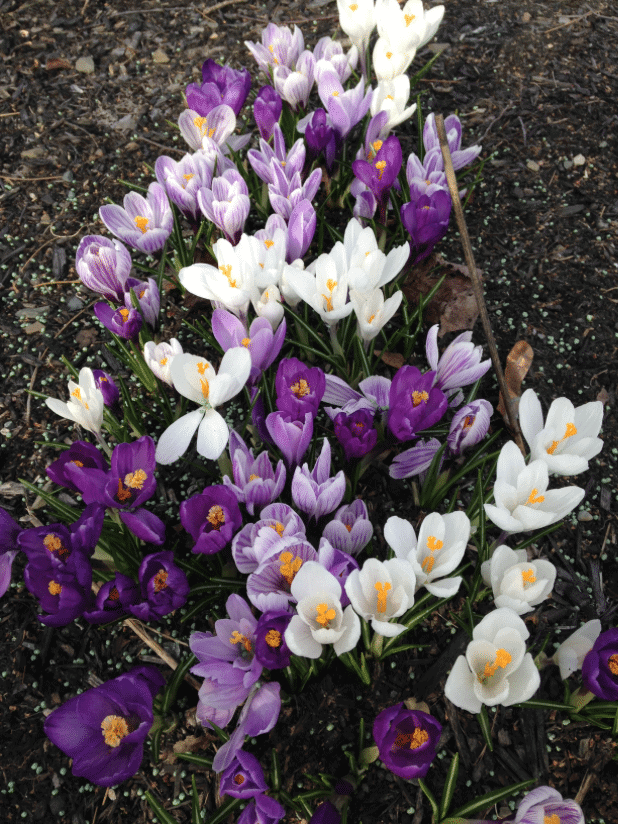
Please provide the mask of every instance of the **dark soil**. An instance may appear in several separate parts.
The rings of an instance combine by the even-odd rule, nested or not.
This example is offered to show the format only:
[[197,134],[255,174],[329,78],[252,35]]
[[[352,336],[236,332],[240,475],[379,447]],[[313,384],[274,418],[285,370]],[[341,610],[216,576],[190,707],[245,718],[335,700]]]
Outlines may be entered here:
[[[462,117],[466,143],[482,143],[487,165],[466,214],[502,361],[518,339],[530,343],[535,356],[524,386],[535,388],[546,403],[563,394],[577,403],[598,399],[605,403],[604,450],[583,480],[588,494],[578,520],[554,535],[545,551],[560,568],[553,599],[562,610],[542,609],[532,621],[533,640],[542,638],[551,621],[565,636],[584,621],[600,615],[607,629],[618,594],[616,539],[618,286],[618,160],[616,150],[618,75],[615,63],[618,16],[612,2],[565,0],[446,0],[446,16],[437,39],[448,46],[422,84],[422,108]],[[148,183],[158,154],[185,154],[166,121],[175,122],[182,105],[181,93],[208,57],[238,65],[252,64],[242,40],[257,39],[265,23],[298,24],[311,45],[338,25],[334,2],[252,4],[227,0],[209,12],[199,4],[143,2],[130,9],[120,0],[0,0],[0,132],[4,150],[0,170],[0,291],[1,297],[0,504],[26,527],[45,517],[18,479],[43,484],[46,466],[57,454],[44,441],[62,441],[71,436],[71,425],[51,414],[29,390],[64,398],[67,378],[62,356],[81,367],[107,340],[91,314],[92,296],[78,284],[72,260],[80,237],[105,231],[95,215],[105,197],[119,203],[126,190],[120,180]],[[492,717],[495,752],[486,751],[476,719],[443,704],[442,681],[464,642],[438,614],[419,637],[419,653],[387,660],[370,694],[337,668],[287,705],[271,739],[257,744],[256,752],[276,747],[282,763],[282,786],[289,792],[315,787],[306,774],[346,774],[345,743],[354,752],[360,716],[369,728],[378,710],[410,696],[426,701],[444,725],[446,756],[433,766],[427,781],[438,794],[452,754],[459,750],[462,766],[455,805],[498,787],[533,776],[581,802],[588,820],[618,821],[617,769],[611,735],[553,713],[500,708]],[[138,660],[160,662],[126,626],[104,631],[78,623],[55,631],[37,622],[35,602],[22,587],[13,587],[0,603],[0,676],[1,820],[69,824],[153,820],[142,791],[151,790],[180,823],[190,820],[191,767],[170,754],[175,741],[210,755],[209,740],[190,721],[196,693],[187,686],[175,732],[164,738],[163,760],[155,774],[146,758],[141,773],[114,791],[94,788],[71,776],[67,758],[46,740],[41,725],[47,710]],[[350,822],[420,824],[431,816],[418,788],[374,767],[352,805]],[[197,770],[197,784],[205,809],[213,811],[218,797],[209,773]],[[186,633],[172,623],[164,628],[164,647],[178,659]],[[543,694],[561,701],[562,688],[555,669],[543,673]],[[451,261],[463,260],[454,232],[440,250]],[[76,60],[91,56],[94,72],[76,71]]]

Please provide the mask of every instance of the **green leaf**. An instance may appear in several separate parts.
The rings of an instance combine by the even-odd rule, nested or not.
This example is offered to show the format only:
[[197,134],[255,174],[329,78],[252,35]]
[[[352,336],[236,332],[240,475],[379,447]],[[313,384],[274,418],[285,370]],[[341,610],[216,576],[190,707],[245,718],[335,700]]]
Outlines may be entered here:
[[449,769],[446,777],[440,805],[439,819],[442,820],[446,815],[452,802],[453,797],[457,781],[459,769],[459,764],[460,756],[456,752],[449,766]]
[[170,815],[157,800],[150,791],[146,791],[145,794],[146,799],[149,805],[155,814],[159,822],[163,824],[178,824],[177,820]]
[[554,701],[543,699],[531,699],[520,704],[519,706],[534,709],[545,709],[571,712],[575,709],[572,705]]
[[176,756],[180,759],[188,762],[208,770],[212,770],[212,758],[202,756],[192,753],[177,753]]
[[420,787],[422,791],[428,800],[431,806],[432,810],[432,822],[436,823],[439,819],[439,809],[438,804],[435,798],[423,780],[424,779],[419,778],[418,781]]
[[489,750],[493,752],[493,744],[491,736],[491,727],[488,716],[486,707],[484,704],[477,716],[485,742]]
[[191,776],[192,784],[192,792],[191,815],[191,824],[202,824],[200,805],[199,794],[197,788],[195,773]]
[[270,787],[276,792],[280,789],[281,783],[281,779],[280,766],[277,751],[272,748],[271,753]]
[[463,817],[464,818],[488,808],[501,801],[511,797],[535,784],[538,779],[533,778],[505,787],[500,788],[475,799],[459,808],[452,815],[453,818]]
[[191,654],[179,663],[177,668],[174,672],[168,683],[162,698],[162,705],[161,709],[163,714],[168,713],[175,700],[179,688],[185,676],[188,672],[190,668],[197,660],[195,655]]
[[[224,803],[214,815],[203,824],[223,824],[228,818],[232,812],[236,810],[244,803],[242,799],[235,798],[231,798]],[[175,821],[174,824],[178,824]]]

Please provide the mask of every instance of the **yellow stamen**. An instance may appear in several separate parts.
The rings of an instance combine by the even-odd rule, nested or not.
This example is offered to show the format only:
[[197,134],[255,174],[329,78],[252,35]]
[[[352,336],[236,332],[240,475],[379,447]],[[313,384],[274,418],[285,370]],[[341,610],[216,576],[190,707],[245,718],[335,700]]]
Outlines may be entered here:
[[533,488],[526,502],[526,505],[533,505],[538,503],[542,503],[545,499],[545,495],[538,495],[538,488]]
[[404,748],[417,749],[430,739],[427,731],[418,727],[411,733],[409,732],[399,732],[395,740],[395,747],[402,749]]
[[555,813],[548,816],[544,816],[543,820],[543,824],[561,824],[561,821],[559,815]]
[[281,562],[280,573],[290,586],[295,576],[301,567],[303,562],[300,557],[294,557],[291,552],[286,551],[280,555],[279,559]]
[[183,178],[188,182],[196,175],[193,173],[189,173],[191,174],[187,174],[183,175]]
[[415,15],[411,14],[404,14],[405,22],[407,28],[414,19],[415,19]]
[[475,416],[473,415],[469,415],[465,417],[463,424],[463,429],[467,430],[471,428],[475,420]]
[[207,123],[207,118],[202,116],[197,116],[193,121],[194,125],[203,133],[206,129],[208,124]]
[[245,781],[245,777],[241,774],[236,774],[233,779],[234,783],[239,786],[243,784]]
[[260,476],[256,474],[252,473],[249,477],[249,481],[251,482],[252,481],[260,478]]
[[144,234],[146,233],[148,225],[148,218],[139,215],[134,218],[134,221],[138,229]]
[[355,12],[358,8],[358,4],[354,3],[350,5],[349,8],[352,12]]
[[321,603],[316,606],[317,615],[315,620],[324,628],[328,628],[331,621],[335,619],[336,615],[336,611],[332,608],[329,609],[327,603]]
[[168,358],[166,357],[162,359],[159,362],[161,366],[165,366],[167,364],[168,360]]
[[386,161],[382,160],[376,163],[375,166],[379,171],[378,179],[380,180],[387,165]]
[[52,553],[57,552],[59,557],[63,560],[71,553],[66,547],[64,547],[60,538],[52,533],[50,533],[43,538],[43,543],[47,550]]
[[264,241],[264,244],[268,250],[269,249],[274,245],[274,240],[270,239],[268,239]]
[[326,283],[326,287],[330,295],[328,296],[324,294],[320,295],[326,300],[326,311],[328,312],[333,311],[333,298],[332,293],[337,285],[337,281],[331,280],[333,279],[328,279]]
[[196,367],[198,372],[198,374],[203,375],[210,366],[209,362],[205,362],[199,361],[201,362],[198,362]]
[[311,390],[308,383],[305,379],[301,379],[289,387],[290,389],[295,396],[299,399],[309,394]]
[[387,594],[392,588],[391,584],[387,582],[382,582],[378,581],[373,585],[377,592],[377,613],[385,613],[387,608]]
[[368,323],[372,323],[376,316],[377,315],[373,314],[368,318]]
[[523,585],[531,584],[537,581],[533,568],[529,568],[521,571]]
[[432,555],[427,555],[424,559],[421,565],[422,569],[424,570],[426,574],[429,574],[432,570],[435,564],[435,559]]
[[390,60],[392,57],[392,52],[386,52],[386,58]]
[[118,311],[121,316],[123,324],[127,322],[129,318],[129,310],[126,308],[122,308]]
[[205,399],[209,399],[209,381],[206,379],[200,379],[201,388],[202,394]]
[[241,342],[242,346],[248,348],[251,342],[251,338],[246,337],[244,338],[243,338]]
[[168,572],[161,568],[154,577],[154,586],[155,594],[167,588]]
[[285,527],[284,526],[281,522],[277,522],[273,525],[269,525],[271,529],[272,529],[277,532],[277,533],[281,538],[283,535]]
[[332,93],[332,96],[337,97],[339,96],[339,91],[337,90]]
[[424,391],[418,392],[420,391],[413,391],[411,396],[412,400],[413,406],[414,407],[420,406],[421,402],[427,403],[429,396],[428,392]]
[[229,640],[232,645],[241,644],[248,653],[252,652],[252,645],[251,640],[239,632],[238,630],[234,630]]
[[499,668],[503,669],[513,660],[511,655],[507,650],[500,648],[496,651],[496,655],[494,663],[486,663],[483,673],[478,676],[480,682],[483,683],[489,678],[493,676]]
[[124,484],[129,487],[133,489],[142,489],[145,481],[148,477],[147,473],[143,469],[139,469],[134,472],[127,474],[124,479]]
[[233,280],[231,276],[232,268],[232,264],[226,264],[218,267],[219,269],[227,279],[229,284],[233,288],[237,288],[237,284],[235,280]]
[[282,643],[282,636],[280,632],[274,629],[270,629],[265,636],[265,640],[268,646],[274,649],[280,648]]
[[48,590],[51,595],[59,595],[62,591],[62,587],[58,582],[51,580],[48,585]]
[[225,523],[225,513],[220,505],[213,505],[209,510],[206,520],[212,525],[213,529],[218,531]]
[[382,147],[383,143],[384,142],[378,139],[371,144],[373,149],[377,153]]
[[393,99],[394,101],[394,99],[393,95],[390,95],[390,94],[386,96],[386,99],[388,99],[392,101]]
[[613,654],[608,660],[608,666],[613,675],[618,675],[618,654]]
[[123,717],[114,715],[107,715],[101,723],[101,727],[105,743],[109,746],[114,748],[119,746],[123,738],[129,734],[129,728],[127,723]]
[[546,449],[547,453],[553,455],[560,443],[577,434],[577,429],[574,424],[569,422],[566,427],[565,435],[559,440],[551,442],[553,443]]

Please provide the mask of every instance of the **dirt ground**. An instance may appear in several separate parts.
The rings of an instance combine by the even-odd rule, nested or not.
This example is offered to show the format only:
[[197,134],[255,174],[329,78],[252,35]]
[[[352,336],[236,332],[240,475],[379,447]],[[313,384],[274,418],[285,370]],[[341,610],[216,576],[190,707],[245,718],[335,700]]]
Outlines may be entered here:
[[[446,16],[435,40],[447,47],[420,86],[423,110],[460,114],[466,143],[481,143],[488,164],[465,214],[503,362],[517,340],[527,341],[535,355],[523,388],[533,387],[546,403],[563,394],[576,403],[600,399],[605,405],[604,450],[585,477],[587,496],[577,522],[553,536],[548,552],[560,569],[554,599],[563,610],[559,624],[565,635],[586,619],[602,616],[605,628],[617,623],[611,607],[618,601],[616,550],[618,283],[618,123],[617,12],[613,2],[568,0],[446,0]],[[328,0],[299,4],[271,0],[258,4],[228,0],[212,5],[146,0],[129,8],[120,0],[0,0],[0,371],[0,504],[26,526],[31,523],[33,498],[18,481],[41,482],[55,451],[44,442],[65,440],[71,425],[51,414],[29,390],[64,398],[67,383],[62,355],[78,367],[105,358],[105,336],[91,314],[92,296],[75,281],[74,253],[81,236],[105,232],[96,212],[106,198],[119,203],[126,190],[121,180],[148,183],[158,154],[185,154],[168,122],[176,122],[186,84],[197,79],[206,57],[255,70],[243,40],[257,40],[267,21],[301,26],[308,45],[337,28],[336,4]],[[410,693],[429,702],[448,730],[447,751],[460,753],[469,785],[458,790],[458,804],[497,786],[534,777],[581,801],[588,821],[618,822],[617,768],[610,735],[539,711],[501,710],[493,720],[498,747],[487,753],[475,720],[465,713],[447,712],[432,684],[445,675],[455,648],[437,618],[419,655],[384,673],[374,694],[357,698],[358,688],[339,670],[286,707],[276,737],[263,746],[281,751],[287,785],[294,788],[307,773],[346,771],[342,744],[350,745],[361,714],[369,724],[376,711]],[[179,822],[188,821],[192,767],[168,756],[154,774],[147,761],[139,775],[114,792],[88,786],[71,776],[67,759],[46,740],[41,729],[45,710],[110,675],[110,664],[150,658],[127,628],[105,633],[77,623],[57,631],[40,626],[29,594],[14,586],[0,603],[0,752],[2,820],[70,824],[152,820],[142,793],[149,788]],[[431,816],[419,790],[378,769],[353,804],[350,822],[420,824]],[[187,736],[196,733],[189,720],[195,694],[187,689],[177,728]],[[209,774],[197,770],[198,788],[208,811],[217,802]],[[452,262],[463,259],[454,231],[439,251]],[[560,680],[548,673],[542,685],[548,696],[561,700]],[[449,758],[432,768],[431,785],[439,788]],[[172,654],[182,654],[171,623],[167,643]],[[311,737],[304,729],[318,706]]]

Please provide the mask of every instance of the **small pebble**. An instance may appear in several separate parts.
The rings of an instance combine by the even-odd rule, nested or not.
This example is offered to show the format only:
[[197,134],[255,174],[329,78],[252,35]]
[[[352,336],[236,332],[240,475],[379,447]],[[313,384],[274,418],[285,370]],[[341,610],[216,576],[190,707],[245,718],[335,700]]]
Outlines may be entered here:
[[584,510],[579,512],[577,517],[580,522],[588,522],[593,520],[593,516],[587,511]]
[[576,155],[573,159],[573,165],[576,166],[581,166],[585,164],[586,160],[585,156],[580,153]]
[[94,73],[95,69],[94,61],[92,56],[85,56],[77,59],[75,66],[76,71],[86,74],[90,74]]

